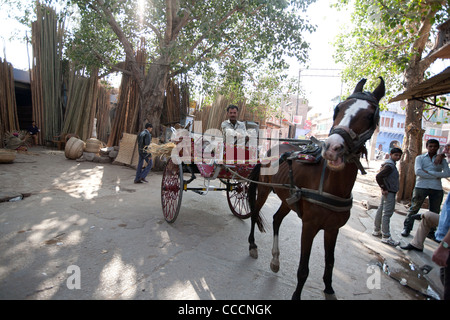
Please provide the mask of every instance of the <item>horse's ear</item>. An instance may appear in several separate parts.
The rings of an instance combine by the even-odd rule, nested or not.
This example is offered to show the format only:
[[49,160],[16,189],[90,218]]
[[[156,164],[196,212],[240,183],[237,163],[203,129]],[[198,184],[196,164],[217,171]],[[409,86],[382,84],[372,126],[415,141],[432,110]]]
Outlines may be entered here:
[[360,80],[356,86],[354,90],[353,94],[358,92],[362,92],[364,86],[367,80],[367,79],[364,78]]
[[333,119],[334,122],[335,120],[336,119],[338,114],[340,110],[339,109],[339,105],[337,105],[334,110]]
[[379,101],[381,100],[381,99],[385,94],[385,84],[384,80],[380,75],[379,80],[380,78],[380,83],[376,89],[373,92],[374,97]]

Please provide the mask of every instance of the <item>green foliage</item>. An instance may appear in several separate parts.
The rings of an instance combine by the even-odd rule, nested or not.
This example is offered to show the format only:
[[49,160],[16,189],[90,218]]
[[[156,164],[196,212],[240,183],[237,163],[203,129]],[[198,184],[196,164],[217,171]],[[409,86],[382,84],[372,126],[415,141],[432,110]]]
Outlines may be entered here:
[[[313,31],[314,27],[303,18],[303,13],[313,0],[221,0],[203,1],[181,0],[96,0],[41,0],[42,3],[60,8],[67,20],[66,48],[65,54],[81,68],[100,67],[104,73],[117,63],[125,60],[125,51],[116,34],[107,22],[105,10],[109,10],[135,51],[143,46],[148,54],[147,67],[161,57],[166,57],[170,66],[171,76],[188,72],[192,75],[201,75],[206,79],[220,79],[222,87],[233,88],[238,94],[262,64],[271,70],[282,70],[287,68],[284,57],[296,57],[300,63],[307,59],[308,45],[303,38],[303,33]],[[28,25],[33,19],[34,1],[30,0],[24,1],[14,0],[8,2],[21,8],[25,15],[17,18]],[[168,10],[167,3],[175,7],[173,11]],[[174,13],[175,19],[169,19],[169,13]],[[206,92],[212,89],[208,86],[204,86]],[[172,28],[167,24],[169,20],[173,23]],[[175,32],[178,23],[181,28]]]
[[[338,0],[335,6],[339,9],[346,10],[352,9],[351,20],[346,29],[342,31],[334,43],[336,50],[335,57],[336,61],[344,63],[346,67],[343,71],[343,80],[347,83],[354,83],[363,77],[375,80],[379,76],[383,76],[386,82],[387,93],[384,101],[385,103],[396,93],[404,89],[402,76],[406,69],[428,54],[432,45],[427,45],[423,50],[416,47],[420,29],[424,19],[429,19],[436,26],[448,18],[450,5],[445,1],[435,1],[430,5],[429,1],[417,0],[386,0],[382,1],[374,0]],[[430,40],[430,44],[434,43],[433,36],[437,32],[433,28],[430,33],[425,35]],[[431,9],[435,9],[437,13],[433,14]]]

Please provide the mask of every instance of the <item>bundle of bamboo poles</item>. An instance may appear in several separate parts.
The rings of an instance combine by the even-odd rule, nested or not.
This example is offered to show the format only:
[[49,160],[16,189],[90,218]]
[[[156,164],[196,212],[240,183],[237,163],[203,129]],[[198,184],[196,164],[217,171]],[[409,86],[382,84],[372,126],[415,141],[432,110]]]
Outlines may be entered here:
[[[118,103],[116,108],[112,126],[107,145],[112,146],[118,146],[124,132],[134,134],[140,129],[138,128],[139,122],[139,93],[136,81],[126,74],[123,73],[120,87]],[[137,51],[136,58],[137,62],[144,67],[146,63],[147,55],[142,47],[141,49]]]
[[164,106],[162,114],[162,123],[164,124],[171,125],[180,122],[180,106],[181,108],[180,91],[178,86],[174,81],[169,81],[166,90],[166,95],[164,101]]
[[97,124],[97,138],[103,142],[108,140],[108,135],[110,131],[111,126],[110,119],[110,93],[108,89],[104,86],[100,84],[98,95],[96,112]]
[[62,134],[77,134],[82,141],[91,138],[96,113],[98,90],[98,70],[96,69],[91,72],[91,77],[86,77],[73,70],[70,71],[68,84],[67,97],[67,103]]
[[4,141],[6,132],[14,131],[15,130],[19,130],[19,126],[18,119],[16,103],[14,82],[13,69],[12,65],[5,60],[4,62],[0,57],[0,147],[4,147]]
[[[212,105],[203,106],[200,110],[196,110],[194,114],[196,121],[202,121],[202,129],[203,133],[208,129],[214,128],[221,130],[221,123],[227,119],[227,115],[226,108],[230,105],[232,100],[227,98],[222,95],[217,95],[215,100]],[[239,110],[238,121],[254,121],[259,123],[260,127],[265,126],[265,115],[264,111],[265,107],[261,105],[256,108],[256,110],[250,110],[245,102],[233,103],[238,106]],[[198,133],[202,133],[201,132],[194,127],[194,131]]]
[[[214,128],[221,130],[221,123],[225,120],[227,120],[227,113],[226,108],[231,104],[229,99],[222,95],[218,95],[213,103],[209,108],[208,113],[202,116],[202,120],[203,132],[208,129]],[[241,102],[237,104],[239,109],[239,113],[238,120],[241,121],[246,120],[244,119],[245,111],[245,103]]]
[[54,9],[37,3],[37,20],[32,23],[33,66],[31,76],[31,81],[33,104],[33,119],[41,129],[40,142],[53,140],[55,136],[59,134],[62,126],[63,112],[61,95],[62,83],[62,66],[61,62],[63,42],[64,24],[58,17]]

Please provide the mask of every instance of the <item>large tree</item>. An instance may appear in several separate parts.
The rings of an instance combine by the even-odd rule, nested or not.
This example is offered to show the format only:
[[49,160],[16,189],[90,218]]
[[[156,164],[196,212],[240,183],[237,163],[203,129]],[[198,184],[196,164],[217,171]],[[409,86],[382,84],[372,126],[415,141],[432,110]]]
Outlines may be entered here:
[[[132,77],[138,85],[140,100],[140,126],[148,120],[158,127],[162,110],[166,84],[172,78],[180,74],[190,72],[206,75],[221,73],[223,79],[232,76],[242,83],[251,78],[253,72],[263,65],[273,69],[287,67],[284,58],[288,56],[294,56],[300,61],[304,61],[307,56],[308,44],[303,41],[303,33],[312,31],[313,27],[302,17],[302,13],[313,0],[209,0],[142,0],[138,1],[100,0],[73,0],[69,2],[77,5],[80,14],[79,22],[74,28],[70,41],[69,53],[72,58],[82,64],[97,63],[109,70],[122,72]],[[136,61],[136,50],[144,47],[148,57],[147,63],[143,66]]]
[[[412,88],[425,79],[427,70],[435,60],[432,56],[434,40],[436,33],[436,26],[446,20],[449,16],[450,7],[447,0],[338,0],[337,8],[344,8],[351,11],[351,23],[347,30],[343,30],[335,44],[337,61],[343,62],[346,66],[343,75],[345,82],[354,82],[362,78],[383,76],[387,84],[387,93],[385,103],[396,93]],[[415,182],[414,163],[416,156],[421,153],[423,136],[422,119],[424,108],[424,103],[414,100],[408,100],[406,109],[405,134],[403,145],[404,154],[400,164],[400,190],[396,199],[401,200],[410,199]]]

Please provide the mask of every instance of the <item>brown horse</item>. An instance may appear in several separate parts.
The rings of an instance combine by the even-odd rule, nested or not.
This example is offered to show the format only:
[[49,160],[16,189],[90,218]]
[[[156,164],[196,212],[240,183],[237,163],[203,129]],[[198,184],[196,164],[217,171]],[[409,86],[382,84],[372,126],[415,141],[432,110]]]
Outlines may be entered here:
[[291,210],[296,211],[302,221],[301,247],[300,262],[297,274],[297,287],[291,299],[300,299],[302,289],[309,273],[309,261],[312,244],[315,237],[319,230],[324,230],[325,268],[323,279],[325,286],[324,294],[326,299],[336,299],[332,285],[332,276],[335,246],[339,230],[349,220],[352,201],[352,191],[359,169],[365,173],[359,161],[360,155],[365,149],[364,144],[372,135],[379,121],[379,100],[385,95],[385,85],[383,80],[380,76],[381,82],[373,92],[362,92],[366,79],[362,79],[355,88],[353,94],[335,108],[333,126],[328,137],[322,146],[322,158],[318,164],[309,164],[297,160],[295,152],[300,148],[292,145],[284,144],[279,146],[279,152],[281,156],[277,173],[273,175],[261,175],[261,165],[256,166],[249,178],[258,182],[249,184],[249,201],[252,213],[251,218],[251,230],[249,238],[251,256],[257,259],[257,248],[254,237],[255,223],[263,233],[264,229],[260,211],[272,190],[281,200],[281,205],[273,217],[273,242],[271,268],[276,273],[279,269],[279,255],[278,240],[279,228],[284,218]]

